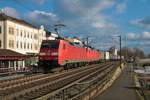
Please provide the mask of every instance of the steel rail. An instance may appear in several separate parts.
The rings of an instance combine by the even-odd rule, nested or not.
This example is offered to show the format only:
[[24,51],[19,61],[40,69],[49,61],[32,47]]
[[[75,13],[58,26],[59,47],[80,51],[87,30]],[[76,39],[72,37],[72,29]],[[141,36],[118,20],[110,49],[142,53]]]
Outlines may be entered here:
[[[85,76],[86,76],[78,80],[75,82],[74,83],[63,88],[63,89],[67,89],[67,88],[73,87],[74,85],[83,84],[85,83],[85,84],[91,82],[90,80],[89,82],[83,82],[89,78],[94,77],[94,75],[96,75],[96,74],[101,74],[96,77],[99,77],[105,74],[107,70],[110,70],[112,68],[113,65],[110,65],[102,69],[100,69],[96,71]],[[44,96],[37,99],[37,100],[47,99],[48,98],[48,96],[47,97],[46,96],[45,97]],[[60,92],[60,90],[55,93],[55,94],[58,94],[58,93],[60,94],[59,92]],[[52,93],[51,93],[51,97],[52,97]],[[49,98],[48,100],[52,100]],[[50,97],[50,94],[49,94],[49,97]],[[95,80],[95,78],[93,80]],[[104,71],[102,72],[102,71]],[[82,82],[82,83],[81,83]],[[62,90],[62,89],[61,89]],[[74,95],[75,95],[75,94]],[[76,94],[77,95],[77,94]],[[66,99],[66,98],[65,99]]]
[[[53,77],[51,77],[53,80],[54,81],[54,78],[58,77],[59,78],[65,77],[65,74],[67,76],[70,73],[70,74],[73,74],[81,70],[85,70],[86,68],[83,68],[83,69],[78,69],[74,71],[74,70],[70,72],[62,73],[62,74],[55,75]],[[38,83],[39,82],[40,84],[27,85],[27,86],[22,87],[22,85],[20,85],[22,91],[23,90],[23,88],[27,89],[27,87],[29,88],[30,87],[34,85],[37,85],[37,86],[44,83],[43,82],[41,82],[42,80],[39,81],[34,81],[34,83],[37,82]],[[18,90],[17,87],[12,88],[10,90],[8,89],[8,91],[10,91],[10,92],[7,93],[10,96],[11,92],[17,92],[16,90]],[[51,80],[51,79],[48,79],[48,80]],[[47,81],[47,82],[50,82],[50,81]],[[14,90],[14,91],[11,91],[11,90]],[[32,89],[29,89],[32,90]],[[92,68],[92,67],[91,67]],[[45,80],[45,79],[44,79]],[[39,86],[40,87],[40,86]],[[7,89],[6,89],[7,90]],[[14,89],[15,89],[15,90]],[[19,89],[20,90],[20,89]],[[20,92],[19,93],[20,93]],[[13,93],[12,94],[13,94]]]
[[[57,87],[57,89],[54,89],[54,91],[49,91],[50,93],[48,93],[48,94],[46,93],[47,95],[44,95],[44,96],[37,98],[37,100],[43,100],[43,99],[48,99],[51,96],[59,92],[59,91],[63,90],[65,88],[72,86],[74,84],[78,83],[79,82],[82,80],[86,79],[88,77],[96,73],[98,73],[98,72],[102,72],[103,70],[107,69],[109,66],[106,66],[107,67],[99,68],[99,69],[95,69],[96,71],[91,71],[89,73],[85,73],[83,77],[81,77],[80,78],[75,75],[76,76],[76,79],[74,79],[74,82],[72,81],[72,82],[66,82],[66,80],[64,80],[64,82],[66,82],[66,85],[62,86],[59,85],[59,88]],[[74,76],[73,77],[74,78]],[[76,80],[76,79],[78,79]],[[62,82],[63,82],[63,81]],[[44,90],[43,91],[44,91]]]

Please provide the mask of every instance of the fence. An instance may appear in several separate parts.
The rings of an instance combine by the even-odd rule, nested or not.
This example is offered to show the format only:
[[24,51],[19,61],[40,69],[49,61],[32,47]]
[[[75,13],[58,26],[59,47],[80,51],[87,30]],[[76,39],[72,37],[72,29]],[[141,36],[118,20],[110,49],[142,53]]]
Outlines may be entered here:
[[26,67],[25,68],[21,68],[17,69],[10,67],[12,68],[0,68],[0,75],[8,75],[18,73],[29,72],[30,69]]

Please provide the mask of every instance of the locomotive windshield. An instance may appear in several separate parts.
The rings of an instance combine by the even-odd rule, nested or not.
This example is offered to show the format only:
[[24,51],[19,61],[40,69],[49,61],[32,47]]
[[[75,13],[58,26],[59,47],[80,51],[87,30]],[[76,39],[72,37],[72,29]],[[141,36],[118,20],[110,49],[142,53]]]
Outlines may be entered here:
[[59,42],[57,41],[43,41],[41,47],[42,48],[47,48],[58,49],[59,46]]

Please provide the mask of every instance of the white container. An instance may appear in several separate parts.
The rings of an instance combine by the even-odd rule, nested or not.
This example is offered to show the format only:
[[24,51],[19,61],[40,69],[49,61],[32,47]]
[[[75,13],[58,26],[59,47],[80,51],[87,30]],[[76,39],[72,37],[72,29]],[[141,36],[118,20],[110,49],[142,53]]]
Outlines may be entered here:
[[109,52],[105,52],[105,59],[108,60],[110,59],[110,56]]

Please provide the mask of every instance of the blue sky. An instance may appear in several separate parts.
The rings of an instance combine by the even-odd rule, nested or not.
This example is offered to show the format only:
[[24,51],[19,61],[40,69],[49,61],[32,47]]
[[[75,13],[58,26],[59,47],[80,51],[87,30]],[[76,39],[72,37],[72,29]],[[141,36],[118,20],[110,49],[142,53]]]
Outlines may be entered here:
[[123,45],[126,46],[133,47],[137,47],[145,51],[147,54],[150,53],[150,13],[149,14],[150,8],[150,0],[0,0],[0,7],[1,11],[11,16],[26,20],[26,21],[31,23],[32,24],[37,26],[44,25],[47,30],[52,31],[53,31],[53,25],[60,21],[62,23],[66,25],[66,27],[62,28],[60,34],[64,36],[76,36],[82,38],[89,36],[91,36],[91,41],[92,41],[91,45],[96,46],[101,49],[105,46],[106,48],[118,43],[118,41],[114,42],[113,36],[121,35],[123,38]]

